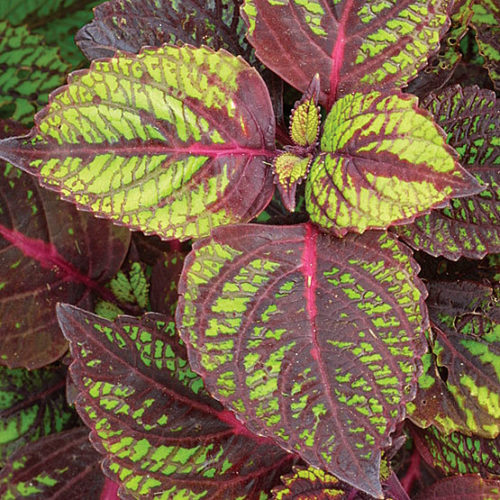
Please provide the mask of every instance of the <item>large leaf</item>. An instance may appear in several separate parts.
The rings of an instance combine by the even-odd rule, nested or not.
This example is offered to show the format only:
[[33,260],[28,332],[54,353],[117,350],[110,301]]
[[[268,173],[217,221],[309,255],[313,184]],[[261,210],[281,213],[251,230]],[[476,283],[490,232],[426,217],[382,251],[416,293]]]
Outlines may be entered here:
[[405,86],[427,62],[427,58],[438,49],[440,35],[448,27],[447,10],[449,1],[397,0],[368,2],[361,0],[332,0],[309,2],[298,0],[246,0],[241,11],[249,28],[248,39],[256,50],[257,57],[267,66],[303,93],[315,74],[319,72],[321,83],[320,102],[329,109],[338,97],[352,92]]
[[5,459],[18,449],[28,442],[36,440],[48,434],[61,431],[73,425],[75,421],[75,413],[67,406],[65,393],[66,383],[66,369],[53,367],[29,372],[23,369],[10,369],[0,366],[0,467],[4,465]]
[[3,20],[0,24],[0,65],[2,69],[0,77],[0,118],[11,118],[28,125],[32,123],[33,115],[47,103],[49,93],[64,82],[65,75],[69,69],[69,65],[61,59],[57,47],[45,45],[41,36],[31,33],[25,26],[13,27]]
[[430,315],[435,324],[433,328],[434,336],[431,347],[434,354],[428,356],[424,363],[425,371],[419,380],[419,389],[416,399],[409,406],[412,421],[424,428],[433,423],[444,435],[456,430],[468,435],[472,433],[488,438],[495,438],[500,433],[500,328],[500,310],[497,294],[486,284],[471,282],[436,282],[428,283],[429,297],[427,302]]
[[197,46],[206,45],[214,49],[224,48],[235,55],[241,55],[248,60],[256,60],[251,54],[251,49],[244,37],[246,29],[239,15],[239,7],[243,0],[217,0],[213,2],[203,2],[191,0],[176,1],[172,0],[111,0],[100,5],[94,9],[94,20],[79,31],[74,39],[88,59],[111,57],[117,49],[137,53],[144,46],[159,46],[167,42],[173,44],[180,42],[189,43]]
[[351,230],[362,232],[370,228],[385,228],[392,224],[401,224],[432,208],[445,206],[451,197],[474,194],[483,189],[456,161],[456,155],[445,143],[443,135],[430,118],[428,114],[417,107],[417,97],[408,95],[371,92],[367,94],[354,93],[340,99],[335,103],[326,120],[321,141],[321,153],[312,164],[306,186],[306,206],[312,221],[340,236]]
[[127,251],[130,236],[126,229],[113,227],[109,222],[96,219],[57,199],[56,195],[39,187],[36,180],[11,166],[3,164],[0,168],[0,363],[13,367],[22,366],[32,369],[45,365],[59,358],[67,350],[67,344],[60,331],[55,316],[55,304],[60,301],[90,306],[90,294],[92,290],[97,290],[117,272]]
[[442,479],[433,484],[418,495],[415,500],[426,500],[430,499],[437,500],[454,500],[458,499],[477,500],[498,500],[500,497],[500,480],[490,479],[484,479],[477,475],[461,475]]
[[69,340],[74,361],[70,368],[73,379],[79,391],[75,406],[92,431],[91,439],[99,451],[105,455],[103,466],[106,474],[121,483],[120,494],[126,498],[184,499],[205,498],[265,498],[268,491],[279,482],[279,475],[289,471],[295,459],[268,440],[254,436],[241,425],[229,411],[223,409],[204,389],[202,380],[190,370],[185,349],[179,342],[174,323],[165,316],[151,313],[139,318],[122,316],[113,323],[71,306],[63,305],[57,309],[61,327]]
[[75,429],[48,436],[17,451],[6,466],[0,473],[0,497],[4,500],[18,500],[24,498],[39,499],[79,499],[86,500],[104,498],[100,496],[105,487],[105,478],[100,469],[100,456],[92,447],[88,439],[88,428],[80,427]]
[[44,185],[59,191],[62,196],[99,215],[162,237],[186,239],[208,234],[214,226],[252,219],[265,207],[273,193],[272,175],[264,160],[274,153],[274,117],[268,93],[259,74],[242,60],[223,51],[215,52],[206,48],[164,46],[158,49],[144,49],[140,55],[119,54],[113,59],[93,62],[90,70],[72,74],[68,85],[52,95],[51,102],[38,117],[31,135],[0,141],[0,157],[41,178]]
[[479,182],[487,187],[484,191],[472,197],[452,200],[450,207],[440,211],[436,211],[417,219],[412,225],[394,228],[413,248],[421,249],[434,256],[442,255],[449,259],[455,260],[462,256],[478,259],[489,253],[500,253],[500,131],[499,127],[500,105],[493,92],[475,87],[468,87],[464,89],[457,85],[436,94],[432,94],[421,104],[432,113],[435,119],[448,135],[448,141],[460,154],[462,163]]
[[272,437],[285,449],[296,452],[311,465],[323,469],[376,497],[382,494],[379,478],[380,452],[391,444],[390,434],[404,415],[404,405],[415,396],[418,360],[425,350],[422,331],[428,327],[423,288],[417,277],[417,267],[406,248],[386,232],[374,232],[338,239],[319,233],[312,224],[292,226],[269,226],[247,225],[216,229],[210,238],[195,243],[187,259],[179,285],[180,296],[176,319],[183,340],[187,343],[192,368],[201,374],[210,392],[238,415],[253,432]]
[[429,465],[447,475],[474,473],[486,477],[500,476],[500,439],[485,439],[474,436],[470,437],[457,432],[445,435],[432,426],[427,429],[412,428],[412,436],[420,454]]
[[477,41],[480,53],[485,58],[485,66],[488,70],[490,77],[494,84],[496,90],[500,90],[500,5],[494,0],[475,0],[473,7],[474,14],[471,20],[471,25],[475,28]]

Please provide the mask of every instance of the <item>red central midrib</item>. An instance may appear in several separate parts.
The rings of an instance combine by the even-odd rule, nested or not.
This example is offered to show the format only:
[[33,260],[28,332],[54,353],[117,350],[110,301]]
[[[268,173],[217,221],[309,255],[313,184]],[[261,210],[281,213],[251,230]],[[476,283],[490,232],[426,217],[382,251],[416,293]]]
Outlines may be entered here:
[[34,158],[65,158],[69,156],[90,156],[106,154],[117,154],[123,156],[145,156],[165,154],[188,155],[196,155],[216,158],[226,156],[264,156],[268,157],[276,154],[274,150],[263,147],[259,148],[243,147],[237,144],[206,145],[197,143],[191,145],[181,146],[157,143],[140,143],[136,144],[120,143],[111,144],[106,142],[98,144],[87,144],[83,143],[55,145],[47,144],[37,144],[32,146],[19,142],[15,139],[11,140],[0,141],[0,157],[7,161],[17,164],[15,157]]
[[80,283],[87,287],[96,291],[104,298],[113,297],[111,293],[67,261],[60,255],[54,245],[38,239],[31,238],[15,230],[9,229],[4,226],[0,225],[0,235],[22,252],[24,256],[34,259],[43,267],[51,270],[67,281]]
[[330,110],[337,98],[337,93],[339,81],[340,70],[344,61],[344,52],[346,40],[345,29],[352,6],[353,0],[348,0],[344,9],[338,25],[336,41],[331,54],[332,64],[330,75],[330,89],[327,106],[328,110]]

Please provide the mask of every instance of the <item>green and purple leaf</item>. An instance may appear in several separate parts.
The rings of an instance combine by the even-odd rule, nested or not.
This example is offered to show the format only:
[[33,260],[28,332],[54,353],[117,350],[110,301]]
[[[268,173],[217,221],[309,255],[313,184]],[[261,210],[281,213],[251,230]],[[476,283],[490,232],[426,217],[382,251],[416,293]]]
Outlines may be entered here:
[[279,476],[289,471],[296,458],[282,450],[271,441],[252,434],[204,390],[202,380],[190,370],[185,349],[177,336],[174,323],[165,316],[149,313],[140,318],[122,316],[113,323],[72,306],[59,305],[58,316],[62,330],[69,340],[74,360],[69,370],[79,392],[76,402],[77,411],[92,430],[91,441],[105,457],[103,467],[106,475],[121,484],[119,494],[127,498],[167,499],[178,498],[260,498],[279,482]]
[[393,224],[402,224],[431,209],[447,205],[450,198],[478,193],[483,189],[474,178],[457,163],[456,154],[445,142],[442,131],[435,125],[428,113],[417,108],[417,97],[400,94],[385,94],[375,91],[368,94],[354,93],[339,99],[334,105],[325,122],[321,143],[321,154],[314,159],[306,184],[306,206],[312,221],[341,237],[349,231],[361,232],[373,228],[386,228]]
[[248,225],[219,228],[208,238],[195,243],[187,258],[179,286],[180,296],[176,319],[182,338],[187,343],[191,367],[202,376],[209,391],[244,422],[251,431],[274,438],[283,448],[297,453],[309,464],[322,469],[375,497],[382,494],[379,476],[381,450],[391,445],[391,433],[404,416],[404,406],[415,397],[419,359],[426,350],[424,332],[428,325],[424,288],[417,276],[418,268],[408,249],[386,232],[371,232],[339,239],[320,233],[311,223],[292,226],[271,226]]
[[500,340],[498,328],[500,321],[500,312],[497,295],[490,285],[466,281],[460,282],[443,282],[435,281],[428,284],[429,296],[427,302],[431,319],[434,323],[431,347],[433,354],[429,353],[424,358],[424,372],[419,379],[419,388],[416,399],[408,405],[411,420],[421,427],[435,426],[445,435],[453,431],[469,434],[473,433],[487,438],[495,438],[500,430],[500,370]]
[[442,479],[434,483],[418,495],[414,500],[455,500],[459,499],[476,500],[498,500],[500,497],[500,480],[490,479],[484,479],[477,475],[459,475]]
[[475,0],[473,7],[473,15],[471,23],[475,30],[476,34],[476,38],[479,50],[485,61],[484,65],[487,69],[496,90],[500,91],[500,6],[496,0]]
[[464,89],[457,85],[436,94],[431,94],[421,105],[432,113],[436,121],[448,135],[448,141],[460,154],[462,164],[486,189],[475,196],[452,200],[450,207],[429,214],[419,218],[412,224],[395,228],[396,232],[414,248],[423,250],[434,256],[441,255],[449,259],[457,260],[461,256],[477,259],[487,254],[500,252],[500,169],[500,105],[493,92],[475,87],[468,87]]
[[5,21],[0,21],[0,66],[1,70],[0,83],[0,110],[1,118],[10,118],[26,125],[31,125],[33,121],[33,115],[47,103],[49,93],[64,83],[65,75],[71,66],[62,60],[57,47],[45,45],[41,36],[30,32],[25,26],[13,27]]
[[439,52],[430,58],[428,64],[409,85],[407,91],[420,97],[424,97],[432,92],[436,92],[446,85],[446,84],[453,76],[455,70],[462,59],[462,54],[460,50],[460,42],[467,33],[469,22],[473,13],[472,8],[473,0],[459,0],[454,2],[451,14],[451,27],[441,41]]
[[99,220],[86,213],[78,212],[73,205],[58,200],[55,194],[39,187],[36,180],[10,165],[1,164],[0,169],[0,364],[15,367],[38,368],[58,359],[67,349],[67,343],[60,331],[55,316],[55,303],[63,301],[90,307],[92,290],[104,294],[102,287],[118,270],[127,252],[130,236],[126,229],[113,226],[107,221]]
[[353,91],[366,92],[373,89],[404,87],[427,62],[428,58],[438,50],[440,37],[448,27],[448,1],[409,0],[368,2],[360,0],[330,0],[318,2],[311,0],[245,0],[242,10],[243,17],[248,26],[248,39],[255,49],[257,57],[268,67],[297,89],[304,92],[315,74],[319,72],[321,84],[320,103],[329,110],[337,98]]
[[478,474],[485,478],[490,477],[500,476],[500,439],[486,439],[475,436],[470,437],[457,432],[445,435],[432,426],[427,429],[422,429],[412,426],[411,433],[418,450],[423,459],[432,467],[437,469],[446,475],[465,474],[473,473]]
[[272,172],[263,161],[274,156],[274,114],[265,85],[258,73],[241,59],[223,51],[215,52],[207,48],[165,46],[161,48],[145,48],[138,56],[120,53],[112,59],[93,62],[90,69],[72,74],[67,85],[52,95],[49,105],[37,116],[36,126],[28,136],[6,139],[0,142],[0,157],[39,177],[43,185],[59,192],[62,197],[75,203],[80,207],[129,227],[168,238],[185,239],[207,235],[213,227],[252,219],[266,206],[273,194]]
[[117,498],[114,496],[101,496],[104,492],[112,490],[112,486],[105,478],[101,471],[100,462],[101,457],[92,447],[88,439],[88,429],[84,426],[67,431],[50,435],[34,443],[31,443],[17,451],[0,473],[0,497],[4,500],[17,500],[25,498],[34,499],[106,499]]
[[348,485],[346,493],[345,484],[340,481],[334,476],[320,469],[309,466],[308,468],[295,466],[293,469],[293,474],[284,475],[281,479],[283,485],[273,489],[273,499],[278,500],[291,500],[295,499],[306,500],[325,500],[332,499],[341,500],[345,498],[345,494],[351,491],[352,487]]
[[246,28],[240,17],[239,10],[242,0],[218,0],[209,3],[190,0],[177,1],[171,0],[113,0],[101,4],[94,9],[94,20],[79,31],[75,38],[76,43],[89,60],[112,56],[117,49],[137,54],[143,46],[160,46],[164,43],[177,44],[181,42],[199,46],[203,44],[215,50],[223,48],[235,55],[240,55],[250,62],[256,62],[251,47],[245,39]]
[[74,411],[69,408],[66,402],[66,369],[62,367],[51,367],[29,372],[23,369],[9,369],[5,367],[0,367],[0,467],[5,464],[5,459],[18,449],[31,441],[35,441],[46,435],[58,432],[73,426],[76,420]]

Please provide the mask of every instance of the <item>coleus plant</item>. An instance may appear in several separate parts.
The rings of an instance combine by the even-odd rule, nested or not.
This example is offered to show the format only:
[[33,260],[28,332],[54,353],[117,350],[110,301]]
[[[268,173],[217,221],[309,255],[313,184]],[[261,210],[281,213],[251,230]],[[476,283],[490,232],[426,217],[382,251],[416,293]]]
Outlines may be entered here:
[[[67,84],[52,93],[28,132],[29,110],[45,103],[41,74],[62,75],[70,65],[61,60],[46,67],[39,54],[49,50],[30,30],[32,18],[15,9],[3,13],[3,61],[10,73],[3,86],[3,120],[0,156],[4,161],[0,205],[2,246],[0,377],[2,423],[1,456],[0,490],[5,498],[64,495],[70,484],[86,483],[87,498],[184,498],[408,498],[408,494],[499,498],[500,352],[497,261],[499,249],[499,107],[493,89],[461,85],[458,64],[488,68],[491,88],[498,88],[498,7],[490,1],[220,0],[209,2],[114,0],[96,6],[93,21],[78,32],[77,43],[92,65],[70,74]],[[74,405],[98,454],[89,452],[84,430],[74,428]],[[72,16],[55,0],[47,15]],[[67,465],[61,449],[87,460]],[[106,481],[96,469],[101,456]],[[65,364],[71,364],[65,385]]]

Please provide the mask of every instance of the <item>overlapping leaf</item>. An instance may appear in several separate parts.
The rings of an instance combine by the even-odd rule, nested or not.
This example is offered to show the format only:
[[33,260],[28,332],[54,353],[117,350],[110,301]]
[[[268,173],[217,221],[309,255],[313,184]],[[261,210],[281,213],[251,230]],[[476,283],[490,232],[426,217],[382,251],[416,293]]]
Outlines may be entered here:
[[306,185],[306,206],[312,221],[340,236],[351,230],[361,233],[370,228],[385,228],[392,224],[398,224],[411,220],[417,215],[427,212],[432,208],[446,205],[450,198],[476,193],[482,189],[474,178],[461,167],[456,160],[456,155],[445,143],[442,133],[423,110],[418,109],[416,96],[372,92],[367,94],[355,93],[338,99],[325,121],[321,143],[322,153],[313,161]]
[[379,480],[380,450],[391,444],[390,434],[404,415],[403,406],[414,397],[418,360],[425,350],[423,336],[427,321],[421,284],[417,277],[417,268],[408,251],[386,232],[374,232],[338,239],[320,233],[310,224],[292,226],[268,226],[248,225],[218,228],[211,237],[196,243],[187,259],[179,285],[180,296],[176,321],[189,352],[191,365],[203,378],[210,392],[236,413],[254,432],[273,437],[283,448],[296,452],[311,465],[321,468],[362,490],[378,497],[382,492]]
[[418,495],[415,500],[426,500],[430,499],[441,500],[454,500],[458,499],[477,500],[497,500],[500,496],[500,480],[488,479],[484,479],[476,475],[461,475],[442,479],[434,483]]
[[215,52],[206,48],[164,46],[158,49],[144,49],[140,55],[120,54],[110,60],[94,62],[90,70],[73,74],[68,85],[52,96],[50,104],[37,118],[37,124],[29,136],[3,140],[0,144],[0,157],[40,177],[45,185],[60,192],[61,196],[99,215],[162,237],[186,239],[208,234],[212,228],[218,225],[250,220],[265,207],[273,193],[272,174],[263,161],[274,153],[274,117],[268,93],[259,74],[242,60],[223,51]]
[[38,439],[46,435],[71,427],[75,421],[75,413],[67,406],[65,394],[66,370],[61,368],[50,368],[37,370],[29,372],[23,369],[10,369],[0,366],[0,467],[4,465],[6,458],[25,444]]
[[426,97],[429,93],[437,91],[446,85],[447,81],[451,78],[458,64],[462,59],[462,54],[460,50],[460,41],[466,34],[468,29],[468,25],[473,13],[472,8],[473,0],[461,0],[453,2],[453,9],[451,13],[451,26],[445,36],[440,43],[440,48],[439,52],[430,58],[428,64],[408,86],[408,91],[420,97]]
[[496,100],[493,92],[472,87],[463,89],[459,86],[453,86],[437,94],[433,94],[421,104],[432,113],[436,121],[448,133],[448,141],[460,154],[462,163],[477,180],[487,187],[484,191],[472,197],[452,200],[450,207],[440,211],[435,211],[416,220],[413,224],[396,228],[397,233],[415,248],[424,250],[434,256],[441,255],[454,260],[462,256],[473,258],[482,258],[486,253],[500,253],[500,127],[500,103]]
[[295,459],[270,441],[254,436],[241,425],[229,411],[225,410],[204,391],[202,380],[190,370],[185,349],[179,342],[174,323],[164,316],[151,313],[140,318],[120,317],[113,323],[71,306],[63,305],[57,310],[61,327],[69,340],[74,361],[70,370],[79,392],[76,404],[79,413],[92,430],[91,440],[106,457],[103,464],[106,474],[121,484],[120,494],[126,498],[168,499],[177,498],[261,498],[279,482],[279,475],[289,471]]
[[475,473],[485,477],[500,476],[500,439],[486,439],[475,436],[470,437],[457,432],[445,435],[432,426],[427,429],[420,429],[412,426],[412,436],[419,452],[422,457],[431,467],[436,468],[447,475]]
[[427,62],[427,58],[438,50],[440,34],[448,27],[448,1],[409,0],[368,2],[361,0],[326,1],[322,2],[293,0],[246,0],[241,10],[248,27],[248,38],[260,60],[296,88],[304,92],[315,73],[319,73],[321,82],[320,102],[329,109],[338,97],[352,92],[405,86]]
[[33,115],[47,103],[49,93],[63,83],[70,66],[62,60],[56,47],[45,45],[41,36],[30,33],[25,26],[13,27],[3,20],[0,24],[0,65],[1,69],[0,82],[0,118],[11,118],[27,125],[32,123]]
[[88,214],[76,210],[74,206],[60,201],[55,194],[40,188],[34,179],[9,165],[0,165],[0,363],[12,367],[23,366],[31,369],[43,366],[59,358],[67,350],[67,344],[60,331],[55,316],[55,304],[60,301],[90,306],[90,293],[111,278],[119,268],[126,254],[130,237],[127,230],[115,227],[106,221],[95,219]]
[[92,447],[88,439],[88,428],[80,427],[71,430],[51,435],[18,450],[0,473],[0,497],[4,500],[18,500],[23,498],[40,499],[73,498],[90,499],[107,498],[100,495],[105,487],[105,479],[100,469],[100,456]]
[[[307,468],[303,467],[294,467],[294,473],[282,477],[283,486],[280,486],[273,489],[273,498],[277,500],[291,500],[297,498],[304,500],[322,500],[335,499],[339,500],[343,499],[346,492],[343,484],[336,478],[332,475],[320,469],[311,466]],[[349,491],[353,487],[348,487]]]
[[475,0],[473,7],[473,16],[471,20],[471,25],[475,28],[477,41],[481,55],[485,58],[485,66],[488,70],[490,77],[494,84],[496,90],[500,90],[500,5],[494,0]]
[[167,42],[173,44],[180,42],[189,43],[197,46],[206,45],[214,49],[224,48],[235,55],[242,55],[247,61],[255,61],[251,48],[244,38],[246,28],[239,15],[239,7],[243,0],[218,0],[209,3],[190,0],[180,2],[172,0],[113,0],[100,4],[94,11],[94,21],[79,31],[75,38],[79,47],[90,60],[103,57],[111,57],[117,49],[137,53],[144,46],[159,46]]
[[430,282],[428,286],[429,291],[428,306],[431,318],[435,324],[433,329],[434,337],[431,347],[434,354],[428,354],[424,361],[424,373],[419,380],[419,389],[416,399],[409,406],[411,420],[423,428],[433,423],[444,435],[456,430],[465,434],[473,433],[488,438],[495,438],[500,430],[500,407],[498,402],[500,397],[500,339],[498,329],[500,322],[500,310],[497,297],[491,287],[485,284],[470,282]]

